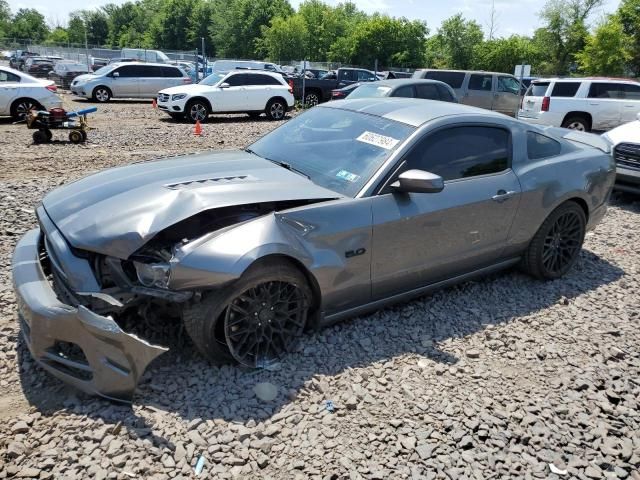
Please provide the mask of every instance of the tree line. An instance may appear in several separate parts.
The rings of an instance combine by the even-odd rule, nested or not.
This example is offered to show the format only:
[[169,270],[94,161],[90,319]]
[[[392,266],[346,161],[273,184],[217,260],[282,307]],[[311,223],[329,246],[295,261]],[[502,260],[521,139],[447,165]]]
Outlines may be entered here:
[[446,19],[435,31],[431,31],[426,21],[397,18],[377,13],[367,15],[348,0],[333,7],[319,0],[304,0],[296,11],[287,0],[135,0],[120,5],[110,4],[95,10],[82,10],[71,13],[65,25],[50,26],[36,9],[21,9],[13,14],[5,0],[0,0],[0,37],[22,39],[53,44],[84,44],[86,38],[88,44],[113,48],[127,47],[169,50],[196,50],[204,37],[208,55],[223,58],[263,58],[278,62],[295,60],[326,61],[372,67],[375,60],[382,66],[478,69],[508,72],[523,61],[531,65],[535,75],[562,75],[577,74],[638,76],[640,72],[640,0],[622,0],[616,11],[590,23],[604,0],[548,0],[539,15],[543,25],[532,36],[518,35],[496,38],[493,20],[486,37],[480,24],[459,14]]

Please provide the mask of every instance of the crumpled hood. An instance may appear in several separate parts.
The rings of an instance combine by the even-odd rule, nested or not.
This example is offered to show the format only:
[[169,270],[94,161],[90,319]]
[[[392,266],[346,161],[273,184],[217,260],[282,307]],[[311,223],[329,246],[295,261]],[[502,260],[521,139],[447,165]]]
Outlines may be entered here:
[[334,199],[340,197],[338,193],[320,187],[304,177],[252,154],[242,151],[225,151],[198,154],[140,163],[106,170],[54,190],[43,199],[43,207],[66,239],[73,247],[126,259],[162,230],[180,221],[206,210],[235,205],[288,200]]

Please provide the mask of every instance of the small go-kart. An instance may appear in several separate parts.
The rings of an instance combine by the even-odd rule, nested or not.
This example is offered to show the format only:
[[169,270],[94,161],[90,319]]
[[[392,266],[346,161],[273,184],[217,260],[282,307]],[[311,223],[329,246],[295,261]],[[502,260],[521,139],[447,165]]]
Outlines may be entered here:
[[70,130],[68,137],[70,142],[75,144],[84,143],[87,139],[87,132],[90,128],[87,122],[87,114],[98,111],[96,107],[91,107],[80,111],[68,112],[61,108],[56,108],[49,110],[33,110],[26,115],[26,122],[29,129],[38,129],[33,134],[33,142],[37,144],[46,143],[51,141],[53,136],[52,130],[59,129],[65,129]]

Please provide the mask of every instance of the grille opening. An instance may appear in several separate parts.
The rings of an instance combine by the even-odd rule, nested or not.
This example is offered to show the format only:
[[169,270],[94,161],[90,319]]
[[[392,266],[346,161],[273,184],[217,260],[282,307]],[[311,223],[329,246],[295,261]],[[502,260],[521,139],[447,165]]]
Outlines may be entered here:
[[614,152],[614,158],[617,164],[624,166],[635,168],[640,168],[640,144],[623,143],[616,146]]
[[41,360],[52,367],[69,375],[84,381],[91,381],[93,377],[93,373],[86,357],[80,346],[72,342],[60,341],[56,341],[53,347],[48,349]]

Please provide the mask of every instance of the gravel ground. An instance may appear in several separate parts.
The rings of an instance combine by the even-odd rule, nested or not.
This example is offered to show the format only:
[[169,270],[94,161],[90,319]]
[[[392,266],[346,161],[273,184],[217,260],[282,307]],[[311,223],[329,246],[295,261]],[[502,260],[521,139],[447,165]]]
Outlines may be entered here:
[[[205,136],[194,138],[191,125],[168,121],[147,103],[117,102],[102,107],[90,119],[95,127],[84,147],[61,142],[32,146],[28,129],[4,119],[0,126],[0,478],[158,478],[191,478],[199,457],[204,459],[202,478],[373,478],[521,478],[640,478],[640,257],[640,203],[631,198],[616,198],[600,228],[589,234],[579,263],[566,278],[544,284],[514,271],[452,288],[305,336],[299,348],[271,370],[250,371],[235,367],[212,367],[194,353],[190,341],[169,325],[164,328],[164,343],[173,349],[153,363],[141,381],[134,405],[126,407],[83,395],[49,376],[34,364],[19,337],[10,274],[10,255],[19,236],[34,225],[33,207],[45,192],[95,170],[164,155],[243,146],[277,125],[267,121],[254,122],[243,116],[221,116],[204,127]],[[274,400],[257,397],[255,386],[276,388]],[[66,97],[67,107],[85,106]],[[60,130],[53,138],[66,138]]]

